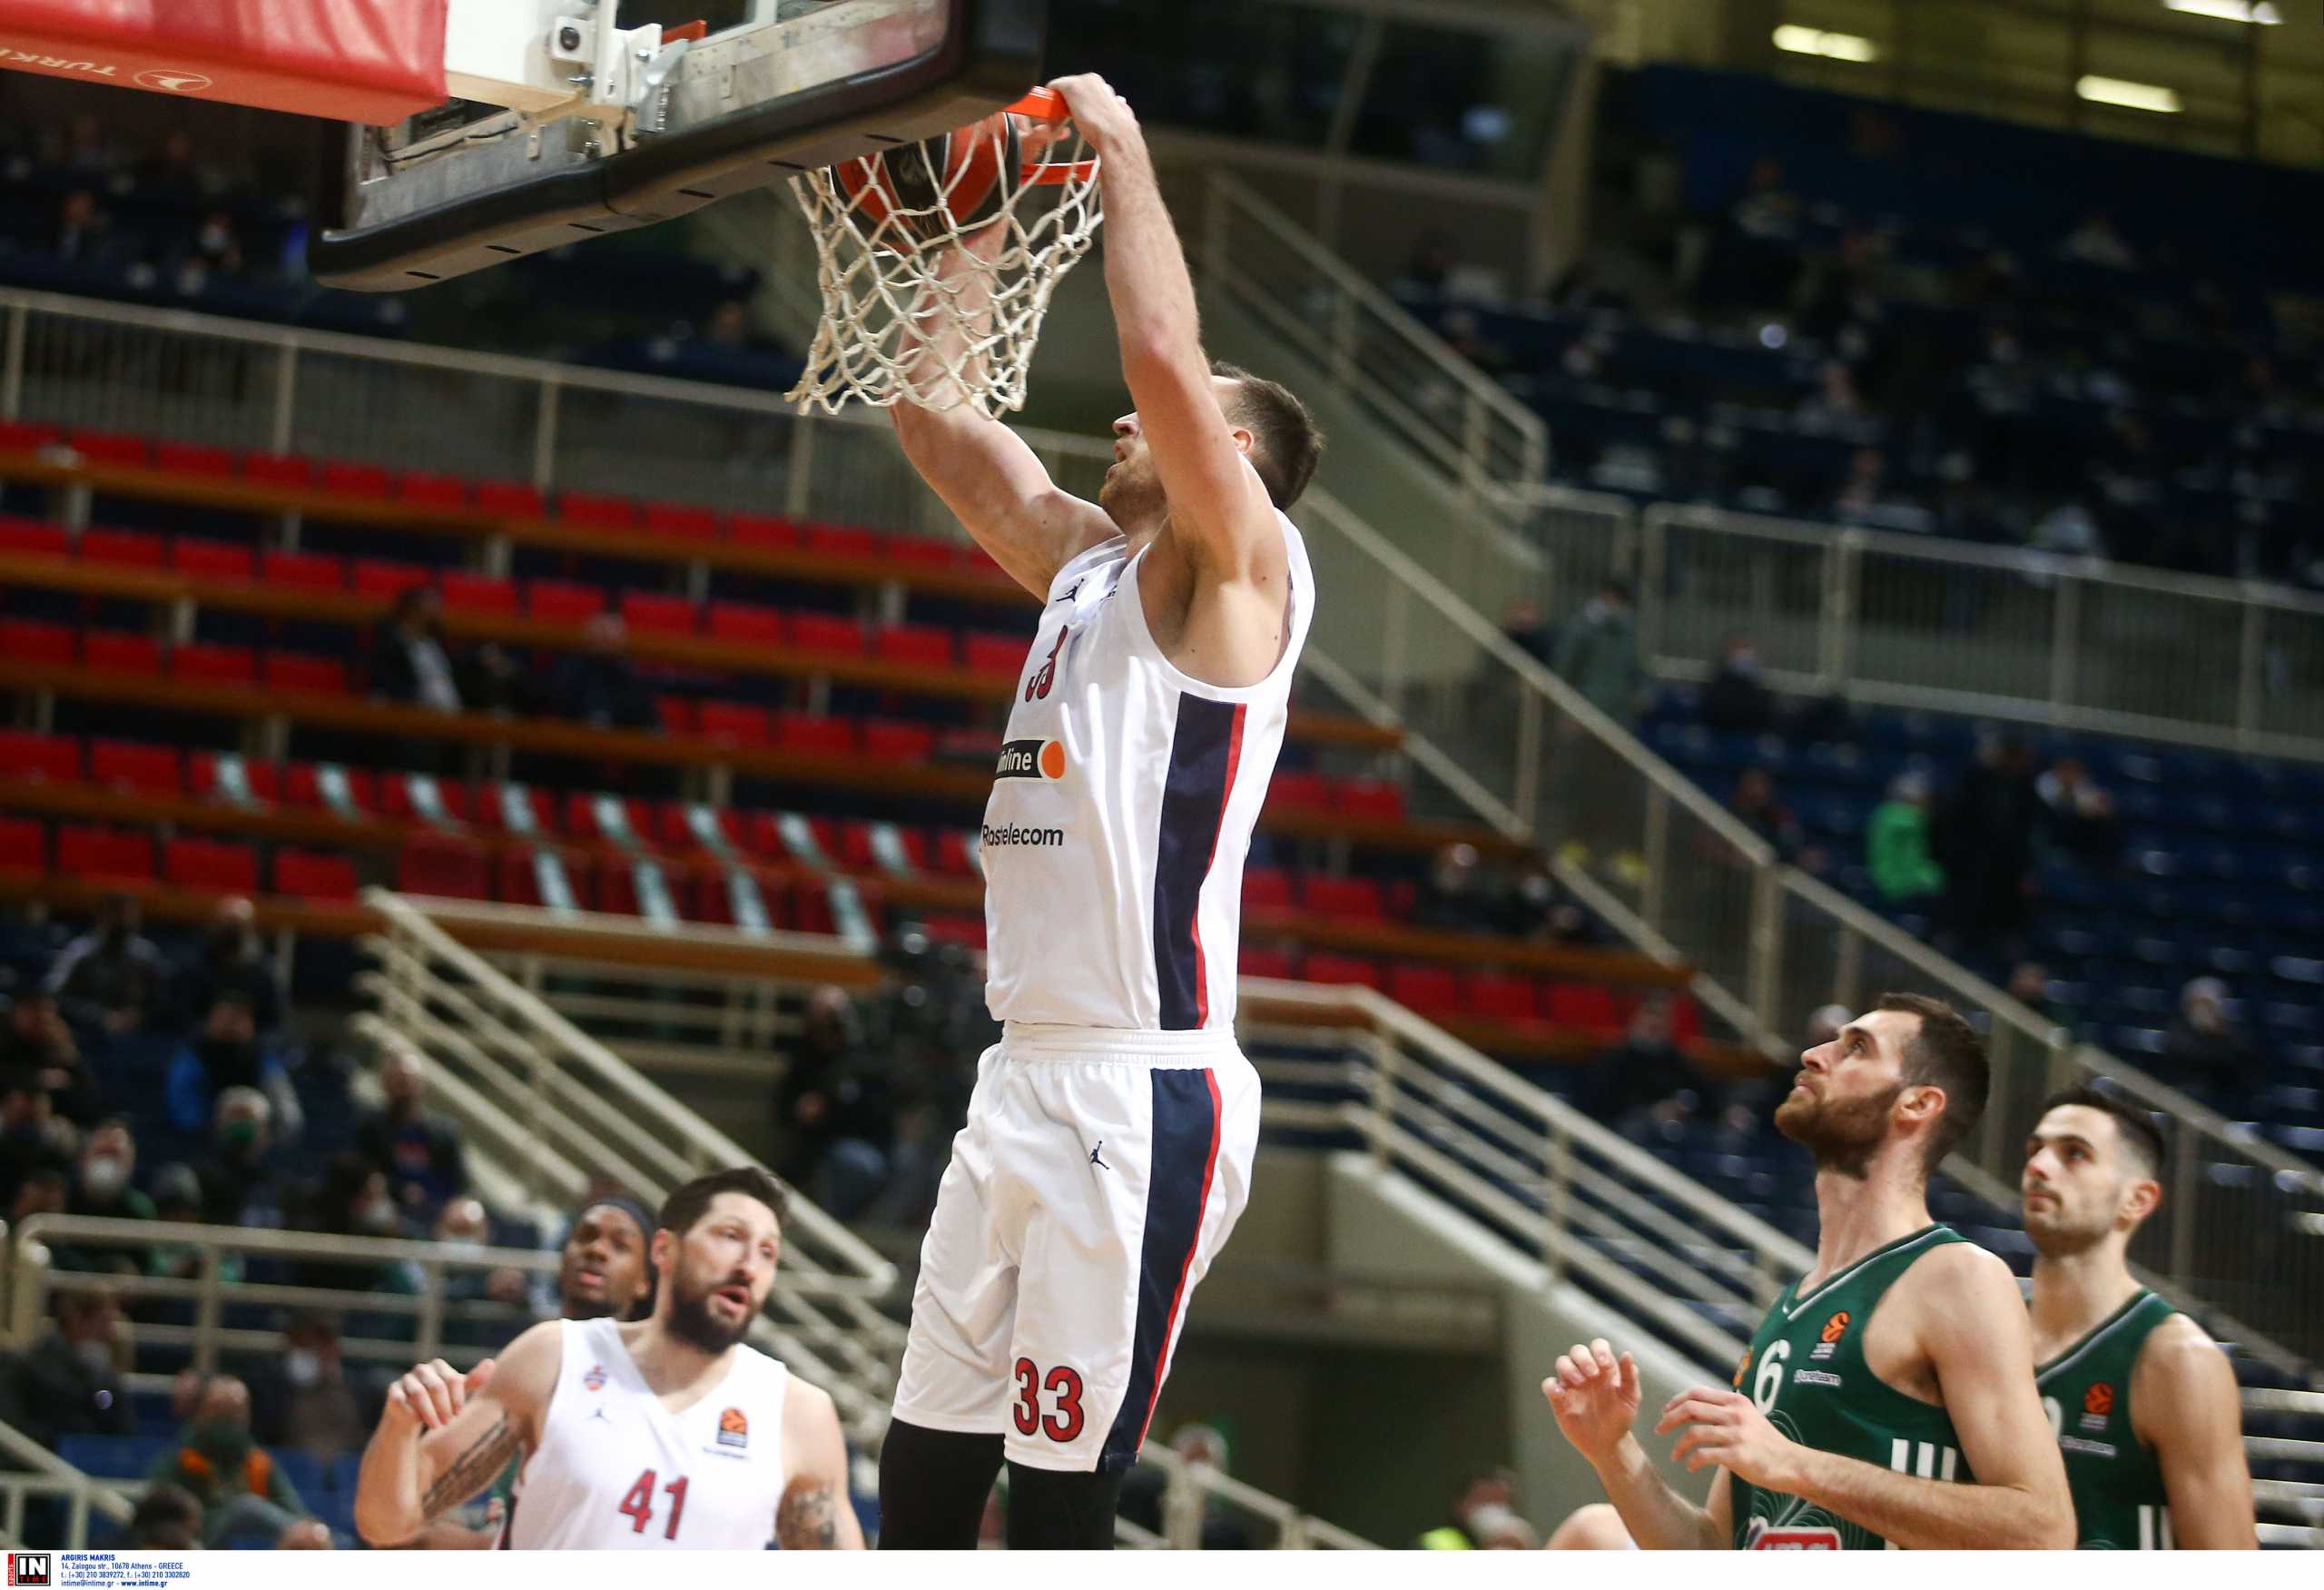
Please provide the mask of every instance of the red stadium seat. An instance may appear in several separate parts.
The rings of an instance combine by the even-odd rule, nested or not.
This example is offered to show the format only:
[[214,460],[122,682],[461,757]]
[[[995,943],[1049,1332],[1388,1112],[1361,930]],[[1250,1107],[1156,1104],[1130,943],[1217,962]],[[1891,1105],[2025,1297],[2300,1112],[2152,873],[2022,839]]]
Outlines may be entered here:
[[93,528],[84,530],[79,540],[79,553],[85,560],[143,568],[161,568],[165,561],[163,539],[158,535],[107,528]]
[[1332,781],[1324,775],[1277,770],[1273,776],[1265,805],[1280,808],[1320,809],[1329,807],[1332,800]]
[[545,506],[542,492],[529,484],[507,481],[485,481],[478,484],[475,492],[475,507],[480,513],[497,517],[521,518],[538,518],[544,515]]
[[1603,985],[1590,984],[1551,983],[1548,988],[1541,1008],[1547,1019],[1557,1025],[1597,1032],[1610,1033],[1620,1030],[1623,1023],[1613,993]]
[[804,540],[809,550],[832,556],[875,561],[885,555],[889,538],[869,529],[829,525],[810,525]]
[[150,442],[144,437],[86,430],[74,431],[69,439],[71,447],[92,463],[118,467],[143,468],[149,466],[152,460]]
[[456,509],[466,505],[468,497],[466,480],[457,477],[420,471],[406,471],[397,479],[395,494],[402,501],[410,505],[449,509]]
[[288,652],[269,652],[263,662],[264,681],[271,686],[291,691],[340,695],[347,694],[350,685],[347,663],[335,657]]
[[519,794],[515,786],[490,780],[478,786],[472,820],[480,827],[514,833],[522,831],[509,820],[508,803],[512,796],[521,802],[523,809],[530,812],[532,834],[552,837],[558,833],[558,812],[554,795],[545,789],[527,786]]
[[955,667],[954,634],[949,629],[928,626],[898,625],[882,629],[877,637],[875,653],[882,658],[948,673]]
[[1302,904],[1308,911],[1340,917],[1376,920],[1384,915],[1384,905],[1379,883],[1368,878],[1310,874],[1303,880],[1301,889]]
[[225,449],[182,442],[163,440],[155,449],[155,464],[160,469],[175,473],[216,478],[231,477],[234,473],[235,462],[232,453]]
[[980,951],[986,947],[986,923],[981,916],[945,914],[931,914],[924,918],[922,924],[932,941],[941,943],[951,943]]
[[[547,905],[540,881],[540,870],[535,852],[529,848],[515,848],[500,851],[494,863],[495,897],[503,904],[536,907]],[[597,906],[595,868],[585,861],[560,856],[562,869],[575,905],[580,910],[594,910]]]
[[171,551],[172,566],[182,574],[202,579],[248,581],[255,577],[257,559],[253,549],[233,543],[181,536],[174,538]]
[[103,786],[175,798],[183,793],[183,773],[176,748],[102,738],[91,741],[89,754],[89,775],[92,781]]
[[1539,1012],[1535,988],[1531,978],[1508,973],[1482,972],[1470,973],[1466,979],[1467,1005],[1478,1016],[1501,1021],[1531,1021]]
[[965,663],[970,672],[1014,677],[1021,672],[1027,661],[1030,644],[1029,637],[971,632],[965,635],[963,647]]
[[581,624],[605,610],[605,591],[595,586],[537,578],[527,583],[526,593],[527,610],[531,617],[547,622]]
[[774,739],[782,750],[845,755],[854,752],[858,739],[854,721],[801,713],[779,712],[774,716]]
[[248,481],[280,487],[307,488],[312,484],[313,468],[312,461],[302,456],[260,452],[245,454],[242,464],[242,476]]
[[1377,989],[1383,985],[1384,980],[1380,968],[1370,961],[1315,952],[1305,957],[1304,979],[1309,983],[1330,984],[1359,984]]
[[[273,762],[243,760],[242,776],[251,796],[269,805],[281,800],[282,793],[281,771]],[[198,798],[213,798],[222,794],[219,777],[220,754],[204,751],[192,754],[188,761],[188,789]]]
[[152,838],[147,833],[87,825],[60,825],[56,832],[56,871],[67,876],[94,881],[149,882],[155,878]]
[[43,824],[35,820],[0,819],[0,872],[44,874],[48,869],[46,829]]
[[785,634],[784,616],[779,609],[730,602],[710,602],[707,610],[709,634],[724,640],[763,644],[772,647],[783,645]]
[[1289,910],[1293,902],[1292,882],[1287,873],[1275,867],[1246,867],[1244,874],[1242,902],[1245,909]]
[[0,730],[0,766],[10,779],[36,779],[72,784],[80,780],[82,757],[80,741],[67,736],[15,730]]
[[621,604],[622,617],[631,629],[646,632],[688,634],[695,631],[700,616],[694,604],[683,597],[638,593],[624,595]]
[[656,714],[665,732],[673,735],[689,736],[699,732],[696,705],[693,698],[682,696],[665,695],[655,697]]
[[82,651],[84,661],[92,668],[119,673],[158,674],[162,671],[162,651],[159,642],[152,636],[106,630],[90,630],[83,636]]
[[[866,822],[848,822],[840,826],[838,857],[842,865],[851,871],[876,873],[890,871],[890,861],[875,839],[875,824]],[[915,826],[894,824],[893,828],[907,872],[926,872],[931,868],[926,835]]]
[[394,886],[401,893],[471,900],[487,900],[492,897],[490,861],[487,852],[471,843],[446,837],[425,836],[413,839],[398,854]]
[[432,579],[432,571],[424,566],[391,560],[363,558],[355,561],[352,569],[352,583],[357,595],[375,600],[392,602],[406,590],[428,585]]
[[518,605],[517,587],[508,579],[451,569],[441,575],[438,588],[445,609],[507,616],[515,614]]
[[872,720],[862,725],[862,747],[868,759],[900,765],[924,762],[933,755],[936,738],[934,731],[918,724]]
[[802,538],[800,529],[793,522],[781,517],[757,514],[737,513],[729,518],[729,538],[737,545],[764,548],[790,548],[797,546]]
[[253,847],[198,838],[179,838],[169,841],[164,848],[163,880],[182,887],[244,894],[257,892],[260,857]]
[[1239,950],[1238,971],[1242,976],[1290,980],[1296,976],[1295,959],[1289,953],[1244,944]]
[[[575,841],[592,842],[609,838],[601,830],[598,820],[598,794],[577,791],[566,795],[564,812],[564,832]],[[646,802],[629,798],[620,803],[632,839],[650,842],[655,831],[655,817]]]
[[251,648],[202,643],[190,643],[175,647],[171,661],[171,672],[176,677],[197,683],[226,685],[251,685],[256,679],[256,658]]
[[391,478],[389,469],[376,465],[341,460],[332,460],[323,463],[320,482],[325,489],[349,496],[384,499],[389,496]]
[[347,857],[283,847],[274,851],[273,884],[276,894],[311,900],[350,901],[357,897],[361,884],[354,863]]
[[719,530],[719,521],[716,514],[709,509],[684,505],[655,503],[646,506],[644,523],[648,533],[655,536],[694,540],[716,539]]
[[792,645],[802,651],[860,656],[865,645],[862,626],[856,620],[821,613],[803,612],[789,616]]
[[[287,803],[310,807],[328,807],[321,768],[316,765],[295,763],[285,765],[282,773],[282,796]],[[377,776],[367,770],[350,768],[343,770],[348,797],[359,813],[367,814],[382,810]]]
[[707,738],[743,745],[763,746],[771,743],[772,735],[765,709],[737,703],[704,701],[699,709],[700,734]]
[[56,440],[60,433],[55,426],[15,421],[0,422],[0,451],[14,452],[26,452],[34,451]]
[[1457,976],[1452,971],[1439,967],[1400,965],[1392,970],[1387,992],[1392,999],[1425,1016],[1460,1013],[1463,1007]]
[[0,656],[13,662],[38,662],[69,667],[74,660],[77,647],[75,632],[69,626],[28,620],[0,620]]
[[1382,779],[1352,778],[1339,781],[1337,790],[1340,810],[1348,815],[1402,823],[1406,818],[1406,796],[1403,788],[1393,782]]
[[940,831],[935,854],[935,864],[938,871],[951,875],[974,875],[975,869],[969,858],[967,845],[968,835],[964,832],[948,828]]
[[[694,829],[689,806],[682,803],[671,802],[661,805],[656,813],[655,829],[663,845],[673,850],[697,851],[704,848]],[[730,847],[737,851],[747,848],[741,815],[731,808],[719,808],[713,813],[716,825]]]
[[326,554],[266,551],[260,556],[260,576],[265,583],[303,589],[336,591],[346,588],[346,569],[340,558]]
[[[360,806],[404,822],[421,823],[433,821],[436,814],[424,809],[417,796],[416,775],[393,772],[379,775],[376,782],[355,783],[356,775],[350,769],[351,794]],[[437,779],[431,785],[444,818],[455,823],[469,822],[474,805],[469,786],[458,779]]]
[[630,499],[615,496],[566,491],[559,496],[558,519],[568,526],[596,530],[628,530],[635,526],[638,516],[637,505]]
[[66,556],[71,550],[71,538],[64,528],[25,518],[0,516],[0,552],[49,556]]
[[948,568],[953,566],[954,548],[950,544],[922,536],[897,535],[890,539],[887,555],[896,561]]

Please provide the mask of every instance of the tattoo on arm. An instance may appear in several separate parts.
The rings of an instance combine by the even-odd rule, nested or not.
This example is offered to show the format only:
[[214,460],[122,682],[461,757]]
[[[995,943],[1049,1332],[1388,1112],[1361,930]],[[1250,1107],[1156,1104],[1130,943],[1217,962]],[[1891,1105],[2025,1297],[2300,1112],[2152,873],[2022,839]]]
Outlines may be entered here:
[[520,1446],[520,1436],[507,1416],[503,1413],[493,1426],[447,1467],[424,1497],[422,1507],[424,1517],[431,1522],[463,1504],[492,1482]]
[[793,1486],[784,1494],[778,1510],[775,1536],[783,1550],[836,1550],[837,1536],[832,1487],[828,1484],[809,1483]]

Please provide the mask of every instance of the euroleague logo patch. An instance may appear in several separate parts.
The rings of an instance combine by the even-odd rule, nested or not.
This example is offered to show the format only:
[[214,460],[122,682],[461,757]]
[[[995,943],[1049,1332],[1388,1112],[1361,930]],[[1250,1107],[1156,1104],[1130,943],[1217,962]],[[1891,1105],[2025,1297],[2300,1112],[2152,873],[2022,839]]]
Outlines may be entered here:
[[2103,1431],[2116,1403],[2116,1389],[2108,1382],[2096,1382],[2088,1387],[2083,1397],[2083,1412],[2078,1423],[2084,1431]]
[[1818,1343],[1811,1350],[1810,1358],[1818,1361],[1829,1359],[1835,1354],[1851,1322],[1851,1316],[1846,1310],[1839,1310],[1831,1315],[1821,1330]]
[[720,1414],[717,1439],[722,1447],[746,1447],[748,1443],[748,1422],[744,1412],[739,1407],[729,1407]]
[[583,1378],[583,1383],[586,1390],[593,1393],[600,1392],[607,1382],[607,1374],[602,1364],[594,1364]]
[[1068,759],[1061,741],[1051,739],[1022,739],[1004,742],[996,767],[996,779],[1027,778],[1051,781],[1062,780],[1068,770]]

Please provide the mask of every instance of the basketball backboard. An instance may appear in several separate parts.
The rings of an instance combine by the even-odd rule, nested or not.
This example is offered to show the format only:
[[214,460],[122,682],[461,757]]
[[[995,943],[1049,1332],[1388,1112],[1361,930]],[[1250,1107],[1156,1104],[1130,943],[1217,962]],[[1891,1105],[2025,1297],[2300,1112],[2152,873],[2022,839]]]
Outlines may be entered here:
[[[328,285],[374,291],[414,288],[596,235],[653,223],[809,169],[960,128],[1016,100],[1041,79],[1048,0],[725,0],[723,7],[653,0],[452,0],[447,19],[446,84],[459,97],[389,127],[350,126],[336,135],[320,230],[308,247],[311,273]],[[708,11],[729,25],[665,27],[654,17]]]

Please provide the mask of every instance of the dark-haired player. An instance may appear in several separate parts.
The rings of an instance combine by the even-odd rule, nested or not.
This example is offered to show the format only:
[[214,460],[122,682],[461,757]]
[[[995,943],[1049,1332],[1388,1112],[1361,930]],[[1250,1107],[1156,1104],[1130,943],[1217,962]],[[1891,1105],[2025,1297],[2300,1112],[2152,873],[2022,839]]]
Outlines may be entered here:
[[1631,1538],[1651,1549],[2066,1548],[2075,1536],[2065,1476],[2034,1387],[2030,1326],[2014,1279],[2001,1260],[1929,1219],[1925,1193],[1929,1172],[1976,1122],[1990,1084],[1982,1041],[1954,1010],[1925,996],[1889,994],[1802,1058],[1802,1072],[1775,1117],[1779,1131],[1814,1153],[1820,1231],[1815,1269],[1784,1292],[1755,1336],[1729,1388],[1684,1390],[1664,1407],[1655,1430],[1678,1436],[1673,1461],[1717,1470],[1703,1506],[1683,1499],[1653,1470],[1632,1430],[1640,1399],[1635,1362],[1600,1341],[1562,1354],[1544,1388],[1564,1434],[1594,1467]]
[[[1258,1124],[1259,1082],[1234,1034],[1241,871],[1286,724],[1291,684],[1316,597],[1303,538],[1285,513],[1313,476],[1322,442],[1303,405],[1284,388],[1206,357],[1190,277],[1135,115],[1102,80],[1082,75],[1054,84],[1102,163],[1107,278],[1133,412],[1116,421],[1116,459],[1092,503],[1059,489],[1024,440],[970,406],[891,410],[907,457],[982,548],[1045,606],[1016,690],[980,839],[989,943],[987,1002],[1004,1036],[984,1057],[927,1234],[881,1480],[882,1546],[973,1549],[989,1491],[1007,1461],[1012,1546],[1109,1547],[1123,1476],[1137,1457],[1192,1295],[1244,1207]],[[940,288],[962,317],[990,311],[967,273]],[[956,333],[921,351],[941,360],[970,356]]]
[[662,1279],[650,1317],[632,1324],[609,1317],[547,1322],[527,1330],[502,1355],[463,1376],[440,1359],[414,1368],[390,1390],[379,1426],[364,1453],[356,1500],[357,1529],[374,1546],[403,1544],[484,1488],[515,1453],[525,1460],[501,1544],[521,1549],[761,1549],[773,1537],[787,1549],[862,1547],[862,1535],[847,1496],[845,1448],[832,1398],[743,1341],[773,1284],[787,1192],[762,1169],[743,1167],[695,1179],[669,1195],[651,1238],[651,1258]]
[[2024,1225],[2036,1249],[2031,1304],[2037,1387],[2063,1453],[2076,1513],[2080,1546],[2086,1549],[2257,1549],[2252,1487],[2241,1437],[2239,1387],[2226,1357],[2198,1324],[2136,1280],[2124,1257],[2132,1236],[2158,1206],[2164,1141],[2147,1114],[2102,1091],[2078,1086],[2047,1099],[2027,1141],[2022,1184]]

